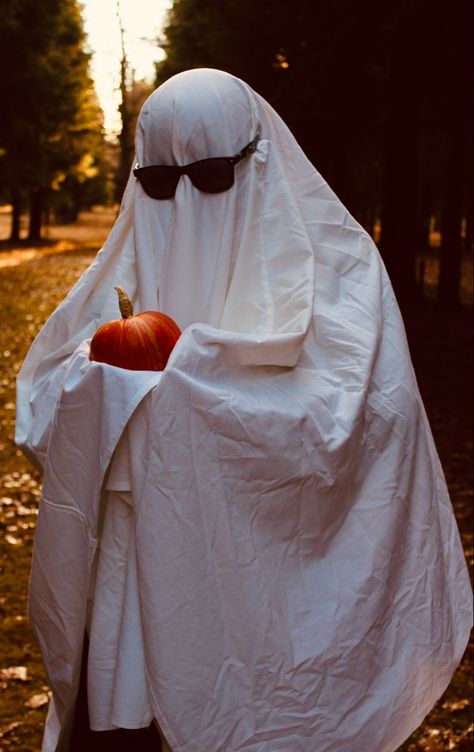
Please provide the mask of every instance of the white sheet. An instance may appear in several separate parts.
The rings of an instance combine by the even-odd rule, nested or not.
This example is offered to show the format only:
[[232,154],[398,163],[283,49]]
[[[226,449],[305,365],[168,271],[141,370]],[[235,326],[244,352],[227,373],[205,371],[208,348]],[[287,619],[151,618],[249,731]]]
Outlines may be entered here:
[[[139,164],[179,163],[236,153],[260,131],[258,151],[238,164],[233,189],[218,195],[201,194],[183,176],[172,201],[152,201],[131,176],[119,218],[103,250],[36,340],[20,374],[18,440],[30,457],[47,465],[32,571],[31,617],[41,642],[62,734],[58,751],[65,742],[75,688],[102,483],[110,458],[127,421],[131,451],[125,486],[130,482],[147,691],[153,712],[175,752],[354,752],[393,752],[416,727],[446,687],[466,645],[471,620],[470,591],[463,554],[445,484],[412,369],[401,318],[378,250],[308,161],[277,114],[243,82],[219,71],[197,70],[176,76],[157,90],[144,105],[136,131]],[[122,284],[133,297],[136,310],[159,309],[174,317],[184,331],[162,375],[128,372],[87,361],[87,345],[75,348],[103,322],[116,316],[113,284]],[[53,722],[44,739],[56,739]]]

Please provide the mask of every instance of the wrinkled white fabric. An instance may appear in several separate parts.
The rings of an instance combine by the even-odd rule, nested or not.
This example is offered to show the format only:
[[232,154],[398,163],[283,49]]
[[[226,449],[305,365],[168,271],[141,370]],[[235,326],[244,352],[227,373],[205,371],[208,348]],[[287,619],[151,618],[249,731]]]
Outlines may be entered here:
[[138,729],[148,727],[153,719],[153,713],[147,691],[145,658],[140,609],[134,526],[132,522],[132,500],[129,492],[110,492],[106,495],[104,527],[101,537],[100,556],[94,591],[95,595],[92,619],[89,629],[88,692],[90,729],[101,731],[117,728]]
[[[64,749],[76,685],[86,604],[99,525],[100,494],[108,464],[128,420],[129,477],[147,699],[174,752],[393,752],[416,727],[446,687],[466,645],[470,622],[470,590],[463,554],[445,484],[412,369],[401,318],[378,251],[307,159],[278,115],[243,82],[219,71],[196,70],[174,77],[155,92],[144,105],[137,128],[137,157],[140,164],[184,164],[207,157],[233,155],[260,132],[258,151],[237,165],[235,186],[223,194],[202,194],[183,176],[172,201],[150,200],[131,176],[120,215],[103,250],[36,339],[19,377],[17,441],[38,464],[47,464],[32,571],[30,616],[39,636],[53,692],[55,720],[45,736],[44,750],[55,749],[58,725],[63,729],[57,749]],[[120,283],[133,297],[136,310],[159,309],[174,317],[184,331],[162,375],[128,372],[87,361],[87,339],[103,321],[117,317],[113,286]],[[127,388],[134,379],[141,391],[132,397]]]
[[[91,730],[101,731],[119,728],[135,729],[147,727],[153,719],[153,709],[148,695],[138,580],[135,534],[133,522],[133,498],[131,492],[131,455],[133,451],[126,426],[111,462],[105,485],[106,495],[100,537],[100,556],[97,569],[90,588],[92,600],[87,628],[89,637],[88,678],[88,699]],[[142,424],[134,429],[146,433],[146,414],[141,410]]]

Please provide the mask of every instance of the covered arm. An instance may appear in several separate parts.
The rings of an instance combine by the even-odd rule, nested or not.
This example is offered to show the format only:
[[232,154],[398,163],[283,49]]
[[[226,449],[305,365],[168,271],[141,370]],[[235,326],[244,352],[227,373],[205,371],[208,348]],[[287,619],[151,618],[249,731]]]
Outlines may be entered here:
[[76,693],[85,623],[87,598],[92,565],[97,544],[97,527],[103,480],[118,441],[128,420],[142,399],[161,380],[162,372],[134,372],[89,361],[86,341],[75,353],[67,369],[55,408],[46,460],[43,493],[39,511],[32,563],[29,597],[30,618],[41,647],[49,681],[53,691],[55,710],[62,726],[66,721]]

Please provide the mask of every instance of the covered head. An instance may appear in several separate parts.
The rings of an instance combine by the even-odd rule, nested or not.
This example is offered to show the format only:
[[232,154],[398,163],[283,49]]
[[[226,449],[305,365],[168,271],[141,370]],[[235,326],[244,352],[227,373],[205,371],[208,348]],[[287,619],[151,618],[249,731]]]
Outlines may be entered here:
[[[235,155],[259,135],[256,151],[235,164],[235,183],[227,190],[216,194],[198,190],[187,175],[181,176],[173,200],[150,200],[140,185],[135,185],[134,202],[136,260],[139,294],[145,307],[159,307],[176,319],[182,328],[197,321],[236,331],[263,335],[286,330],[288,323],[296,318],[295,327],[302,333],[307,327],[313,299],[312,249],[298,205],[301,180],[314,178],[315,173],[284,124],[262,99],[240,80],[221,71],[205,69],[188,71],[169,80],[151,95],[142,108],[137,125],[136,148],[139,165],[185,165],[204,159]],[[151,257],[156,273],[151,275]]]

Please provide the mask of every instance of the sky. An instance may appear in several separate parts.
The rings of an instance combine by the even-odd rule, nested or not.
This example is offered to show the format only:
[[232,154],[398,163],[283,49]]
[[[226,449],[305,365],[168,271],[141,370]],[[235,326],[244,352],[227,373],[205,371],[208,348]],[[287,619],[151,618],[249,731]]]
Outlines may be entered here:
[[[119,91],[121,50],[119,25],[116,12],[118,0],[83,0],[85,29],[88,36],[88,47],[93,54],[91,69],[100,103],[104,113],[106,131],[111,135],[116,134],[121,126],[117,107],[120,101]],[[125,41],[127,56],[137,79],[146,78],[152,82],[154,75],[154,63],[164,56],[158,47],[155,40],[161,29],[166,11],[171,6],[171,0],[120,0],[120,10],[125,33]]]

